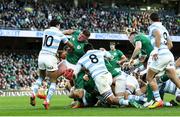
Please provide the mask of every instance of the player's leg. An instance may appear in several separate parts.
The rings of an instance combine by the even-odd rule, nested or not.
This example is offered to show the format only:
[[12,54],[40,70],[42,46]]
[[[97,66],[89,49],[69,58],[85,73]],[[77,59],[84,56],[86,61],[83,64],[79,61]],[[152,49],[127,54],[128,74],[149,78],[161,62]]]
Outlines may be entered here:
[[115,96],[120,96],[121,97],[122,95],[123,97],[126,89],[126,77],[125,73],[122,72],[121,75],[119,75],[113,79],[115,79]]
[[59,78],[59,73],[56,69],[56,71],[47,71],[47,75],[50,79],[50,83],[51,82],[49,87],[46,99],[43,104],[46,110],[47,109],[49,108],[49,104],[52,97],[56,89],[56,83],[58,76]]
[[[148,71],[146,78],[148,82],[152,88],[153,92],[153,95],[155,99],[155,103],[151,106],[148,107],[151,108],[161,107],[163,106],[163,102],[160,96],[160,93],[159,92],[157,83],[155,79],[152,79],[155,77],[156,73],[163,72],[167,66],[169,63],[170,65],[170,61],[173,61],[173,55],[171,53],[167,53],[165,54],[161,54],[159,55],[157,60],[156,61],[152,61],[149,66]],[[164,59],[165,58],[167,59]]]
[[103,98],[103,100],[107,101],[108,104],[115,105],[127,105],[131,104],[129,102],[129,100],[125,100],[124,97],[120,97],[122,98],[118,97],[114,96],[114,95],[111,88],[112,80],[112,75],[109,73],[107,73],[103,75],[94,79],[95,83],[100,94]]
[[178,88],[180,88],[180,80],[177,76],[175,68],[166,68],[166,71],[167,75],[170,79],[176,86]]
[[44,55],[42,55],[40,54],[38,58],[38,63],[39,73],[39,77],[38,78],[32,87],[32,94],[30,98],[30,104],[33,106],[37,105],[36,104],[35,98],[38,92],[38,90],[41,85],[43,80],[46,76],[46,68],[44,62],[45,62],[44,57],[45,59]]
[[170,79],[176,86],[178,88],[180,88],[180,80],[177,75],[175,67],[174,57],[172,54],[168,57],[170,58],[169,62],[166,67],[166,71],[167,75]]
[[46,71],[44,70],[39,70],[39,76],[32,88],[33,92],[32,90],[32,94],[30,98],[30,104],[33,106],[37,105],[36,104],[35,99],[37,95],[39,87],[41,86],[42,82],[46,75]]
[[58,63],[57,65],[58,61],[57,58],[54,56],[48,56],[48,60],[46,62],[46,66],[47,70],[46,68],[47,72],[46,73],[49,78],[50,78],[50,82],[51,82],[48,90],[47,97],[43,104],[46,110],[47,109],[49,108],[49,104],[53,94],[54,94],[54,93],[56,89],[56,83],[57,79],[61,74],[58,69]]
[[118,97],[114,96],[114,93],[113,95],[112,90],[110,90],[101,95],[105,98],[103,99],[106,100],[108,104],[115,105],[125,106],[129,106],[129,105],[133,106],[137,108],[142,108],[142,105],[137,103],[135,100],[132,100],[124,99],[123,95],[122,97]]

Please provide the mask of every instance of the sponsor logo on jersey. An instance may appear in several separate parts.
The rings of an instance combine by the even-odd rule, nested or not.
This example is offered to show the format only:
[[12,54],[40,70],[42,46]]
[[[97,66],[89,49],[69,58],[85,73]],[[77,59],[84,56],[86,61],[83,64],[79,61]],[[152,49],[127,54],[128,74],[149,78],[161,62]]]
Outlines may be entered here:
[[47,69],[53,69],[53,66],[48,66]]

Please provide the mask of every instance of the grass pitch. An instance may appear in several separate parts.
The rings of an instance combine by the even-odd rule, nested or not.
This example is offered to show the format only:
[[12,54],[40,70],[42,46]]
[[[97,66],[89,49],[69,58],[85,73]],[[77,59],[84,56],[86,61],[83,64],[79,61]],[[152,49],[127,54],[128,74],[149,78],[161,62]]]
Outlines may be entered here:
[[[180,106],[176,107],[166,107],[154,109],[151,110],[146,108],[142,109],[137,109],[132,107],[116,108],[109,108],[93,107],[85,108],[73,109],[68,106],[71,102],[72,100],[70,99],[66,96],[55,96],[52,98],[51,105],[49,110],[45,110],[42,104],[44,100],[36,99],[37,103],[35,107],[32,107],[29,103],[29,97],[25,96],[23,97],[0,97],[0,116],[140,116],[138,115],[147,116],[179,116],[180,114]],[[168,95],[166,95],[166,100],[169,100],[174,98],[174,96]]]

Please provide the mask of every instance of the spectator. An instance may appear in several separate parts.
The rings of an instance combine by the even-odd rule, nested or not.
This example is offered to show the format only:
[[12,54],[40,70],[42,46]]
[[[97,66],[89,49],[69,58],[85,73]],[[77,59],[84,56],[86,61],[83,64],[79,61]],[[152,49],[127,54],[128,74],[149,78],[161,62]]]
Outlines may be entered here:
[[[17,0],[13,0],[12,2],[7,1],[0,3],[0,27],[3,28],[21,29],[36,30],[42,30],[46,28],[47,28],[49,22],[54,16],[58,19],[63,21],[62,25],[64,29],[72,28],[76,28],[80,29],[87,28],[91,29],[91,32],[108,32],[112,33],[114,32],[123,33],[128,28],[134,28],[139,31],[146,33],[147,33],[147,28],[150,24],[149,18],[148,18],[150,14],[150,11],[141,11],[140,9],[136,8],[132,9],[124,6],[122,7],[115,7],[110,9],[104,9],[99,7],[89,8],[82,8],[78,7],[78,8],[73,7],[69,10],[62,4],[53,4],[49,3],[49,4],[35,2],[35,5],[34,3],[26,5],[26,4],[19,5],[16,1]],[[163,23],[167,28],[171,35],[180,35],[179,21],[178,18],[173,11],[168,11],[161,9],[158,14],[161,14],[161,20]]]

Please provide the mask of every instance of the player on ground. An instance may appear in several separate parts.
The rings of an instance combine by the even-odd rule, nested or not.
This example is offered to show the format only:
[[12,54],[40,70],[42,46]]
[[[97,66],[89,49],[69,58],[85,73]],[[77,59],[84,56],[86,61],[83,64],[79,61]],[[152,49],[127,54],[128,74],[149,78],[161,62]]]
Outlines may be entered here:
[[73,45],[69,42],[66,36],[59,30],[60,28],[60,23],[58,20],[54,19],[55,20],[51,20],[50,24],[50,28],[45,30],[44,32],[42,44],[42,48],[39,54],[38,60],[39,76],[39,77],[32,88],[33,90],[33,92],[30,98],[30,104],[33,106],[35,106],[36,102],[35,103],[35,98],[38,91],[39,86],[42,84],[42,81],[46,76],[50,78],[50,80],[51,84],[50,84],[47,96],[43,104],[46,110],[47,108],[48,110],[49,106],[50,100],[56,88],[56,82],[57,78],[61,75],[58,71],[58,60],[56,57],[57,52],[61,41],[71,48],[73,49]]
[[165,70],[169,78],[175,83],[178,88],[180,87],[180,80],[177,78],[175,70],[174,56],[173,55],[170,51],[169,48],[173,47],[172,46],[172,42],[171,42],[169,34],[167,30],[162,24],[158,15],[159,14],[153,13],[150,16],[151,21],[152,19],[152,23],[150,27],[149,28],[149,36],[154,49],[151,53],[151,57],[148,59],[152,59],[151,63],[148,65],[149,67],[148,69],[146,78],[148,82],[151,86],[153,90],[153,94],[155,99],[155,103],[148,108],[152,108],[161,107],[163,106],[163,102],[160,96],[157,83],[155,79],[154,78],[155,75],[160,72]]
[[84,51],[87,53],[81,57],[78,62],[76,66],[75,73],[76,76],[80,70],[84,67],[85,69],[89,70],[89,72],[94,81],[99,92],[102,97],[103,95],[104,100],[106,100],[109,104],[118,105],[129,105],[129,101],[128,100],[124,100],[124,98],[115,97],[113,93],[111,88],[112,80],[112,76],[108,71],[105,65],[105,60],[104,62],[105,57],[111,59],[112,59],[112,54],[111,56],[108,52],[99,50],[92,50],[93,48],[91,44],[88,44],[84,47]]

